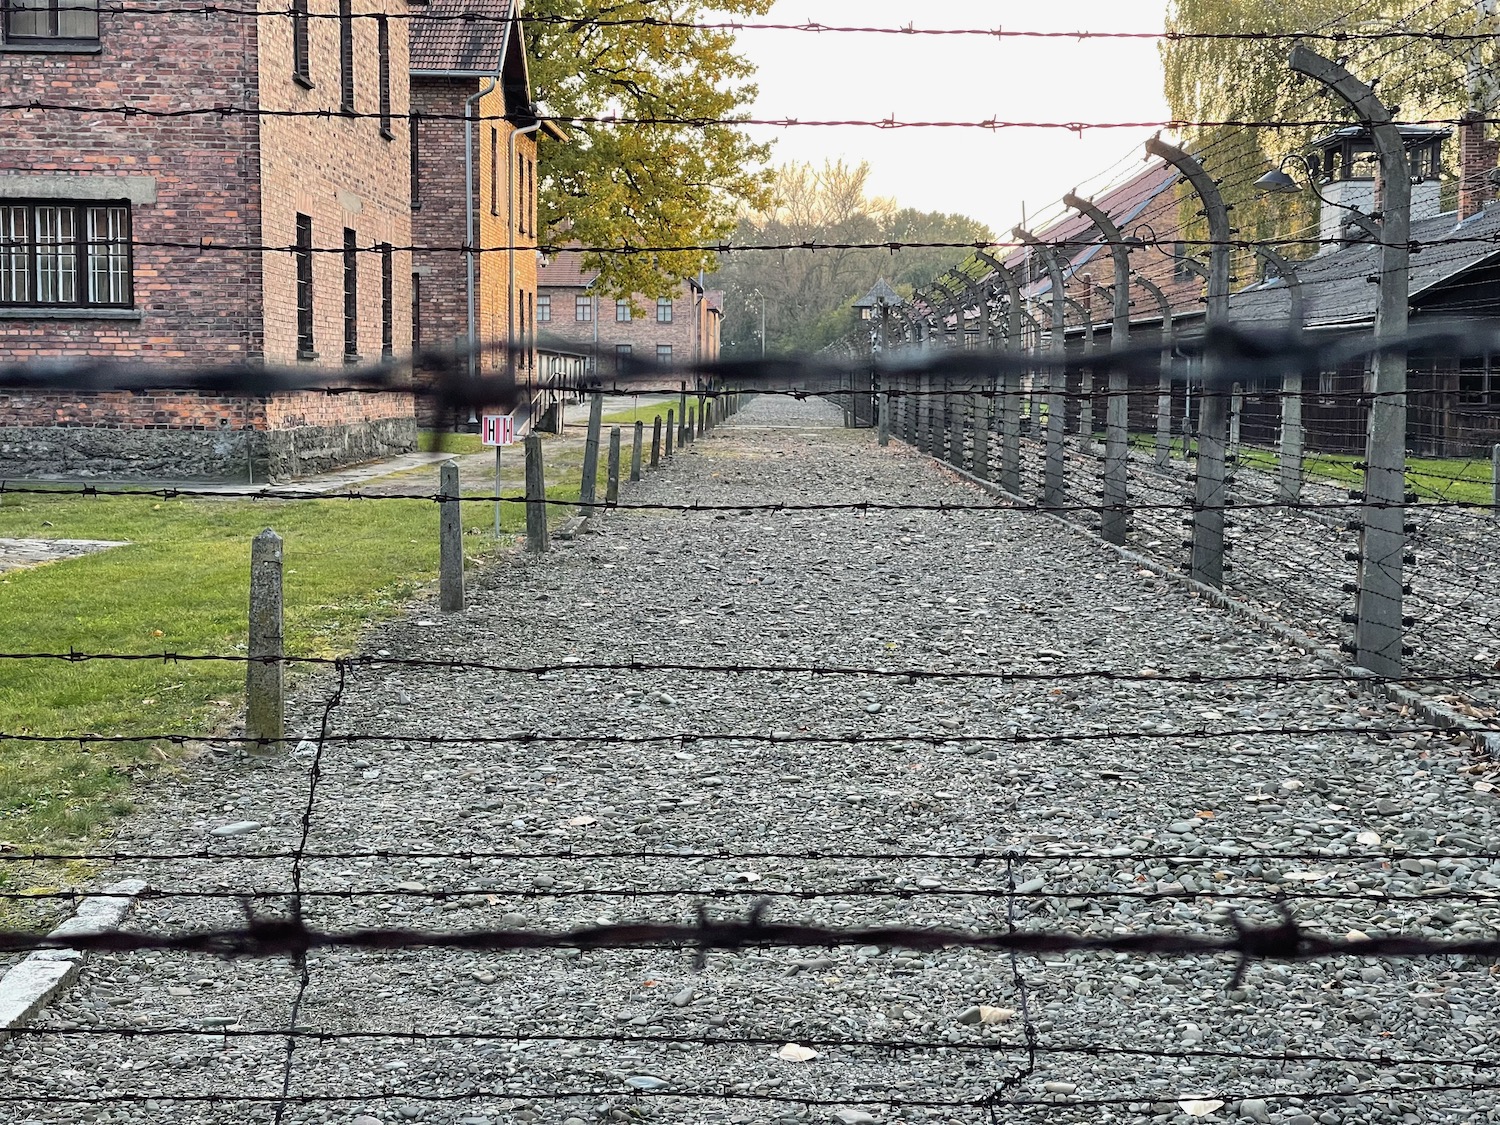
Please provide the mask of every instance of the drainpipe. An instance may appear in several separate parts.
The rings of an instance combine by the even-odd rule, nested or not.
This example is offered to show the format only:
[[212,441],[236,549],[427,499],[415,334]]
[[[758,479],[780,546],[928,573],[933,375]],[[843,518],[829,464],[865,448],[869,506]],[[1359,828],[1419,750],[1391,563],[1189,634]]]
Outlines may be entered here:
[[468,370],[470,378],[477,376],[477,345],[478,339],[476,305],[476,220],[475,216],[476,194],[474,183],[474,117],[479,101],[497,87],[500,76],[498,72],[495,76],[485,80],[486,85],[465,100],[465,171],[466,239],[465,245],[467,314]]

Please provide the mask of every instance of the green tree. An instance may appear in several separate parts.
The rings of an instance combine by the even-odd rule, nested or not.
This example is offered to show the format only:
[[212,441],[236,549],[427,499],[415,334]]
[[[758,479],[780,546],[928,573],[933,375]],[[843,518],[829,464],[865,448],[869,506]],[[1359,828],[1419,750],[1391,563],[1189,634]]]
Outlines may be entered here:
[[799,243],[874,245],[881,247],[891,242],[975,242],[993,238],[987,226],[965,216],[923,212],[868,194],[869,164],[851,166],[837,160],[818,167],[803,163],[786,164],[775,172],[771,206],[742,216],[735,242],[786,246],[790,249],[739,252],[729,256],[712,282],[726,291],[725,354],[744,356],[758,353],[761,312],[764,303],[769,352],[812,352],[845,334],[853,327],[851,304],[883,276],[906,295],[963,260],[966,249],[869,249],[863,248],[801,249]]
[[[534,94],[549,113],[564,117],[721,120],[739,117],[756,92],[751,64],[735,52],[732,32],[677,25],[766,13],[774,0],[676,0],[665,13],[659,0],[531,0],[526,10]],[[711,245],[731,235],[741,209],[765,205],[767,147],[753,143],[742,128],[732,125],[609,124],[580,122],[568,127],[571,143],[548,147],[539,199],[541,227],[550,241],[607,247]],[[683,277],[714,266],[713,252],[685,250],[659,253],[592,255],[585,264],[602,270],[602,285],[614,295],[665,295]],[[667,18],[674,27],[649,21]]]

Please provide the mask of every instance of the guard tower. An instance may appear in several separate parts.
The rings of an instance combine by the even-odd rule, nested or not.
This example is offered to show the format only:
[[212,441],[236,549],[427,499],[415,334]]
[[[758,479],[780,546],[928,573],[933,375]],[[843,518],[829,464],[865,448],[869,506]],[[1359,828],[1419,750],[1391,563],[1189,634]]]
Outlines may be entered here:
[[[1369,127],[1362,124],[1338,129],[1312,141],[1309,163],[1323,201],[1320,218],[1321,254],[1338,248],[1340,241],[1348,238],[1348,209],[1353,208],[1368,216],[1376,209],[1376,180],[1378,157]],[[1423,126],[1398,126],[1411,164],[1413,186],[1411,216],[1413,221],[1434,217],[1441,211],[1440,194],[1441,149],[1452,130]]]

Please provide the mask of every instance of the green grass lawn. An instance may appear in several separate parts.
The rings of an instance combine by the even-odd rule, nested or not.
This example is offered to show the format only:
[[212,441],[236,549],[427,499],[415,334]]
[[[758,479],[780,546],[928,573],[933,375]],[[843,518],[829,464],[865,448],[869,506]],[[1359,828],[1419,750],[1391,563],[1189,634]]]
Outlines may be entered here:
[[[285,539],[285,629],[288,655],[330,656],[349,652],[369,623],[393,615],[436,579],[438,507],[425,499],[268,501],[117,496],[90,498],[61,493],[6,500],[0,507],[0,537],[123,540],[130,546],[0,575],[0,652],[244,653],[250,539],[268,525]],[[90,662],[27,660],[0,663],[0,736],[183,732],[205,737],[221,730],[243,706],[244,665],[230,663]],[[0,737],[0,849],[65,851],[131,807],[131,779],[177,759],[179,749],[165,741],[102,745],[34,744]],[[502,540],[492,538],[492,506],[465,504],[466,555],[482,560],[510,547],[524,527],[524,505],[505,505]],[[577,502],[582,442],[547,440],[548,498]],[[436,467],[430,466],[369,481],[369,491],[436,491]],[[464,495],[493,495],[492,468],[483,456],[462,462]],[[518,447],[507,460],[506,491],[520,492],[521,453]],[[572,512],[562,505],[548,510],[554,528]],[[598,496],[604,498],[604,464],[601,456]]]
[[[1408,489],[1415,493],[1419,502],[1450,502],[1489,505],[1493,502],[1492,469],[1490,460],[1446,459],[1408,457],[1405,477]],[[1359,486],[1363,482],[1362,457],[1357,455],[1307,454],[1303,462],[1305,479]],[[1239,465],[1275,474],[1279,472],[1280,458],[1271,450],[1242,446],[1239,455]]]
[[[250,540],[262,527],[273,526],[284,538],[287,651],[324,656],[347,651],[365,624],[393,612],[435,575],[437,506],[420,500],[359,503],[343,501],[269,502],[32,496],[0,506],[0,537],[127,539],[130,546],[0,575],[0,649],[10,652],[243,653]],[[174,732],[212,733],[242,705],[242,664],[76,663],[33,660],[7,662],[0,690],[0,733],[39,734]],[[176,755],[169,743],[91,747],[0,741],[0,837],[21,848],[44,845],[50,850],[89,833],[107,816],[128,810],[130,776]]]

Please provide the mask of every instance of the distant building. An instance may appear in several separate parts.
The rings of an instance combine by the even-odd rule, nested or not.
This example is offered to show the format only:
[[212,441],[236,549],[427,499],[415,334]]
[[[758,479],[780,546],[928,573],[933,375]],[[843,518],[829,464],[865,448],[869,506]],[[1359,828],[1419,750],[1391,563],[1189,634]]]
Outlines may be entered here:
[[593,350],[596,373],[611,374],[618,370],[622,359],[627,357],[665,364],[711,362],[719,357],[724,293],[706,289],[695,279],[683,279],[672,294],[658,298],[638,294],[627,300],[603,295],[596,289],[599,271],[583,269],[579,252],[564,251],[542,261],[538,270],[537,325],[543,336]]

